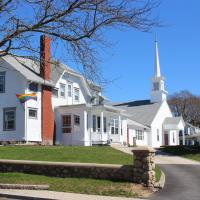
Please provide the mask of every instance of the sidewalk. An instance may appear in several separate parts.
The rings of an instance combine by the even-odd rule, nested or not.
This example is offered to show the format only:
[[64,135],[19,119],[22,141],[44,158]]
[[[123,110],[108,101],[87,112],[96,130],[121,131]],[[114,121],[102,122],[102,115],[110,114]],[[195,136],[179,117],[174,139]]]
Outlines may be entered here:
[[33,190],[12,190],[0,189],[0,198],[3,197],[21,199],[37,199],[62,200],[130,200],[143,200],[141,199],[133,198],[115,197],[105,196],[93,195],[79,194],[60,192],[49,191]]

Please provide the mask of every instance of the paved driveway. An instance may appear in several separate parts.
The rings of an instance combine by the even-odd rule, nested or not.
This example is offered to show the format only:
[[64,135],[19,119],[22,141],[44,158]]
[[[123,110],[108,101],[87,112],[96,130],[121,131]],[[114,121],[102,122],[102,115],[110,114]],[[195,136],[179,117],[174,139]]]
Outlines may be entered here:
[[200,200],[200,162],[193,161],[183,158],[176,156],[171,156],[158,152],[158,154],[156,157],[156,162],[161,168],[165,174],[166,176],[166,180],[164,189],[154,194],[151,198],[153,200]]

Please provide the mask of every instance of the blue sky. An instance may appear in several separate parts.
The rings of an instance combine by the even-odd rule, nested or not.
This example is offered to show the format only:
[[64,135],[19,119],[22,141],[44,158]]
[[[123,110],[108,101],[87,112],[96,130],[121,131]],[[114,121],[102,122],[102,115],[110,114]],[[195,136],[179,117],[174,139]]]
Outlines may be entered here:
[[161,5],[155,10],[155,14],[159,16],[166,26],[160,28],[156,28],[150,33],[144,33],[134,30],[127,30],[123,32],[111,30],[106,33],[106,38],[116,44],[110,49],[106,50],[107,54],[102,56],[103,61],[101,64],[104,76],[109,79],[115,81],[106,86],[103,94],[113,101],[121,101],[143,99],[148,99],[150,95],[151,77],[153,75],[154,61],[154,38],[155,32],[157,33],[161,70],[162,75],[166,77],[166,88],[169,94],[186,89],[197,95],[200,95],[199,79],[200,81],[200,28],[199,24],[200,14],[199,10],[200,6],[200,0],[163,0]]
[[[161,28],[155,28],[149,33],[145,33],[129,29],[122,32],[118,30],[110,30],[105,32],[106,39],[114,44],[111,49],[106,49],[104,54],[101,54],[101,61],[100,66],[106,79],[114,81],[106,85],[104,89],[104,95],[114,102],[142,99],[147,99],[150,97],[151,79],[154,67],[154,45],[155,33],[157,34],[161,71],[162,74],[166,79],[165,83],[167,91],[171,94],[186,89],[197,95],[200,95],[200,89],[199,85],[200,75],[200,14],[199,10],[200,6],[200,0],[161,0],[161,5],[154,11],[154,15],[158,15],[165,26]],[[60,57],[66,56],[66,49],[59,47],[52,46],[52,54],[56,53]],[[76,69],[76,65],[72,63],[69,57],[68,57],[63,61],[71,67]],[[34,42],[38,43],[37,38]]]

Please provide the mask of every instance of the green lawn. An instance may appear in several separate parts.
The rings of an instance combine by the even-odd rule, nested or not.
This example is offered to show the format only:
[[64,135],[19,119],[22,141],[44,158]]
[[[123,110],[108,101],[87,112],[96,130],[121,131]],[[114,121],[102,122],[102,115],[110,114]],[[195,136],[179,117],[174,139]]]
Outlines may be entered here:
[[67,162],[71,162],[92,163],[96,163],[117,164],[122,164],[126,165],[133,164],[133,158],[132,156],[119,151],[114,149],[110,147],[77,147],[51,146],[1,146],[0,149],[0,159],[8,159],[23,160],[44,161]]
[[162,151],[175,155],[181,156],[186,158],[198,161],[200,161],[200,148],[195,147],[181,146],[170,146],[162,148]]
[[102,195],[117,196],[133,197],[137,197],[139,191],[135,188],[135,184],[129,183],[119,182],[115,182],[104,180],[89,179],[81,178],[64,178],[50,177],[38,175],[34,175],[21,173],[0,173],[0,182],[2,183],[23,184],[46,184],[50,186],[49,190],[67,192],[77,193],[90,194]]
[[[37,161],[44,161],[67,162],[95,163],[117,164],[128,165],[133,165],[133,156],[114,149],[110,147],[75,147],[53,146],[0,146],[0,159],[30,160]],[[80,189],[83,193],[87,193],[87,190],[93,190],[91,184],[97,184],[99,188],[109,185],[115,191],[117,187],[125,187],[126,183],[114,183],[110,181],[95,180],[89,179],[74,179],[66,178],[66,179],[32,175],[28,175],[16,174],[16,182],[23,182],[24,178],[27,182],[29,176],[38,177],[41,179],[41,183],[43,183],[42,180],[50,182],[51,189],[56,190],[57,186],[53,184],[54,181],[59,183],[61,186],[63,183],[63,187],[62,191],[65,190],[69,192],[75,192],[70,184],[70,180],[72,183],[72,185],[78,182],[88,185],[88,189],[81,186],[79,186],[84,188]],[[8,173],[2,174],[1,172],[0,178],[0,182],[11,182],[15,183],[14,177],[13,173]],[[161,173],[159,167],[156,167],[156,179],[158,182]],[[124,192],[122,188],[117,192]],[[100,194],[101,190],[97,190],[98,194]],[[105,195],[107,191],[102,190]],[[33,179],[33,181],[37,181],[37,178]],[[68,185],[67,190],[66,188],[66,184]],[[109,191],[110,195],[113,192]],[[76,185],[75,189],[78,187]],[[129,195],[127,193],[125,196]],[[127,184],[130,186],[130,183]],[[40,183],[40,181],[37,182]]]
[[160,180],[161,176],[162,172],[161,174],[161,170],[159,166],[157,164],[155,169],[156,177],[156,182],[158,182]]

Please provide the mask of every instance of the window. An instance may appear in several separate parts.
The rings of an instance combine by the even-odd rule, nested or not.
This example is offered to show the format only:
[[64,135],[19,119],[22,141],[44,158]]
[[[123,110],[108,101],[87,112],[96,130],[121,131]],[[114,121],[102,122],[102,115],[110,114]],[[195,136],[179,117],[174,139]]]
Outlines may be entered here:
[[72,85],[70,84],[68,84],[68,97],[72,97]]
[[156,82],[154,83],[153,84],[153,90],[155,91],[159,90],[159,84],[160,83]]
[[65,98],[65,84],[60,84],[60,97]]
[[78,88],[74,88],[74,99],[75,101],[79,101],[79,89]]
[[4,131],[11,131],[15,130],[15,126],[16,122],[15,124],[16,118],[16,108],[5,108],[3,111],[3,117],[4,115],[3,119],[4,121],[3,123],[4,127]]
[[107,131],[107,121],[105,116],[103,119],[104,129],[104,133],[108,132]]
[[74,115],[74,125],[79,126],[80,124],[80,116],[76,115]]
[[159,129],[157,129],[157,141],[159,141]]
[[118,119],[112,119],[111,122],[111,134],[118,134],[119,132],[119,123]]
[[37,109],[33,108],[29,108],[28,110],[28,114],[29,118],[37,119]]
[[93,115],[93,132],[96,132],[96,117],[97,116]]
[[71,133],[72,128],[71,119],[71,115],[63,115],[62,118],[62,133]]
[[136,130],[136,140],[144,140],[144,132],[141,130]]
[[0,93],[5,93],[5,72],[0,72]]
[[58,97],[58,89],[57,88],[53,88],[52,93],[53,97],[59,98]]
[[34,92],[38,92],[38,84],[33,82],[29,84],[29,90]]
[[100,132],[101,130],[101,120],[100,116],[97,116],[97,131]]

